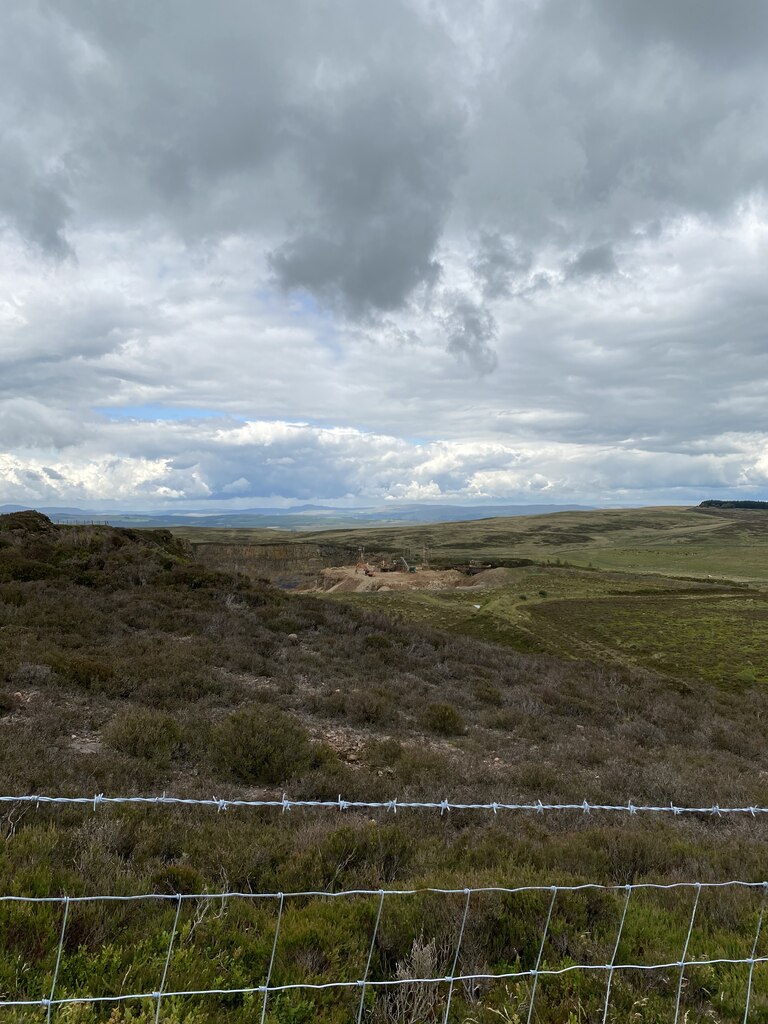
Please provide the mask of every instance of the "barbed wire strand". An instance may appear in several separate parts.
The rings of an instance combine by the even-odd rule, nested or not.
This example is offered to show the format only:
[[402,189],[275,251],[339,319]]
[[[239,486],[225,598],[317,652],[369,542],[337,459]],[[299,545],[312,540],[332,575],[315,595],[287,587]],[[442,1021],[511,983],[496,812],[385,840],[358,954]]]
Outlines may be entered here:
[[443,814],[453,811],[522,812],[581,812],[586,814],[605,812],[636,814],[651,813],[679,815],[706,815],[716,817],[728,815],[748,815],[754,818],[768,814],[768,806],[753,805],[735,806],[721,806],[717,804],[702,806],[685,806],[673,804],[595,803],[584,800],[578,803],[512,802],[456,802],[446,799],[439,801],[404,801],[397,798],[377,801],[348,800],[339,796],[336,800],[316,799],[292,799],[284,795],[281,799],[197,798],[177,797],[164,794],[156,796],[107,796],[101,793],[90,796],[55,796],[40,794],[21,794],[17,795],[0,795],[0,803],[34,804],[37,808],[46,805],[75,805],[90,806],[95,810],[101,806],[128,805],[207,807],[222,812],[241,808],[258,809],[277,809],[286,812],[296,809],[333,809],[341,811],[356,810],[381,810],[393,813],[404,810],[435,810]]

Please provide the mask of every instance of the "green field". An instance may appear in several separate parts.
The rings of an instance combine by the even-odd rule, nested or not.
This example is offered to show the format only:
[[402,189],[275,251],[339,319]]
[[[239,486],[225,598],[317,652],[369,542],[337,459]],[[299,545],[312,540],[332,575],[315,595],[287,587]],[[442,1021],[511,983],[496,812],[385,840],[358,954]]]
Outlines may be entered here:
[[504,569],[505,582],[492,589],[464,589],[434,592],[420,591],[329,595],[332,599],[388,612],[396,616],[522,650],[623,665],[633,665],[684,679],[707,679],[721,685],[738,687],[747,683],[768,682],[768,594],[760,589],[666,578],[549,567]]

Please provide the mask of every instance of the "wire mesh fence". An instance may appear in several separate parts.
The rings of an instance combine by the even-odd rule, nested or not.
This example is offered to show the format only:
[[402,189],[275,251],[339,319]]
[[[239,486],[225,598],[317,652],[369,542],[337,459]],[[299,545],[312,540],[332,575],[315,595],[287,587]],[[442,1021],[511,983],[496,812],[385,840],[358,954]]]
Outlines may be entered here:
[[768,1019],[768,947],[764,927],[768,882],[732,881],[720,882],[547,885],[283,892],[118,893],[107,895],[0,895],[0,1015],[25,1014],[17,1019],[52,1019],[77,1007],[90,1007],[93,1019],[137,1019],[114,1015],[133,1006],[142,1019],[179,1019],[203,1006],[210,1019],[248,1018],[276,1022],[301,1020],[406,1022],[505,1020],[509,1022],[620,1021],[760,1021]]

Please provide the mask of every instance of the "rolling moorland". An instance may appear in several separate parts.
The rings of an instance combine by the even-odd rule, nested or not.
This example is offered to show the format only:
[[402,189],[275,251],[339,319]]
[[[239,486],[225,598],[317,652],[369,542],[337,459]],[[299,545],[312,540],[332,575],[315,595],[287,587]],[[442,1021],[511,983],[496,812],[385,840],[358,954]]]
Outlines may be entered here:
[[[768,514],[765,510],[665,508],[576,512],[410,528],[331,531],[297,536],[269,531],[173,531],[203,547],[209,565],[225,564],[249,571],[248,551],[279,550],[286,565],[291,550],[306,554],[312,542],[344,559],[363,546],[370,556],[413,553],[414,559],[427,549],[431,567],[494,564],[492,583],[478,576],[479,585],[439,590],[379,591],[328,595],[335,600],[525,651],[649,669],[680,681],[706,679],[737,691],[743,684],[768,681]],[[280,566],[270,561],[255,561],[255,573],[281,580]]]
[[[391,799],[640,802],[689,805],[768,804],[768,754],[761,724],[768,710],[765,628],[768,534],[761,511],[631,510],[319,535],[324,543],[383,552],[429,544],[432,564],[499,562],[493,586],[434,592],[288,593],[263,580],[198,563],[187,533],[55,525],[35,512],[0,516],[0,775],[5,793],[170,793],[193,796]],[[9,895],[232,891],[259,892],[600,882],[762,880],[768,875],[762,819],[461,813],[211,811],[162,808],[50,808],[10,803],[0,810],[0,890]],[[165,961],[174,907],[138,904],[73,905],[63,941],[57,995],[155,990]],[[258,986],[267,971],[277,921],[273,904],[201,900],[184,907],[166,989]],[[377,902],[368,896],[342,903],[307,897],[292,902],[282,918],[272,983],[357,979],[364,970]],[[389,902],[377,933],[370,977],[443,976],[449,969],[464,902],[425,895]],[[548,897],[478,896],[468,915],[459,965],[465,973],[526,969],[536,961]],[[0,907],[0,999],[41,998],[50,991],[61,918],[53,906],[3,903]],[[609,962],[623,896],[597,892],[557,900],[543,963]],[[688,926],[691,894],[672,892],[634,899],[623,932],[621,957],[677,961]],[[748,956],[760,907],[760,895],[702,896],[703,909],[691,939],[692,956]],[[686,970],[683,1006],[689,1022],[742,1020],[748,969],[726,964]],[[534,1020],[550,1022],[601,1020],[606,976],[597,970],[541,979]],[[679,976],[673,971],[615,975],[608,1020],[670,1020]],[[450,1019],[467,1023],[527,1019],[528,979],[455,989]],[[356,1019],[358,990],[286,992],[270,999],[265,1020],[279,1024]],[[422,1006],[408,988],[367,990],[364,1020],[411,1022],[441,1019],[447,987],[436,983]],[[236,1021],[262,1013],[261,995],[164,999],[163,1021]],[[111,1007],[71,1005],[55,1010],[61,1021],[153,1021],[155,1005],[137,1001]],[[758,965],[752,1004],[755,1019],[768,1012],[768,979]],[[10,1021],[45,1019],[41,1008],[3,1011]],[[238,535],[238,545],[264,538]]]

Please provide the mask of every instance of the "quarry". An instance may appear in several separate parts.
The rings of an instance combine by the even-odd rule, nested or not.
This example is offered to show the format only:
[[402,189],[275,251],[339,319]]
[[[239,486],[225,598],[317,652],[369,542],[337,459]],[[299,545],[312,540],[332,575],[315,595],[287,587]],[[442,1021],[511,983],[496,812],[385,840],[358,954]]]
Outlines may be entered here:
[[362,570],[357,566],[339,566],[322,569],[315,583],[302,588],[309,591],[340,592],[436,591],[483,588],[501,585],[509,571],[502,567],[464,570],[455,568],[435,569],[415,567],[413,571],[395,571]]
[[254,580],[266,580],[282,589],[306,592],[327,592],[443,591],[464,588],[498,587],[508,579],[508,568],[481,562],[458,563],[454,565],[430,566],[424,551],[417,560],[406,547],[403,554],[372,554],[339,545],[301,542],[240,544],[206,542],[193,544],[196,561],[208,568],[243,574]]

